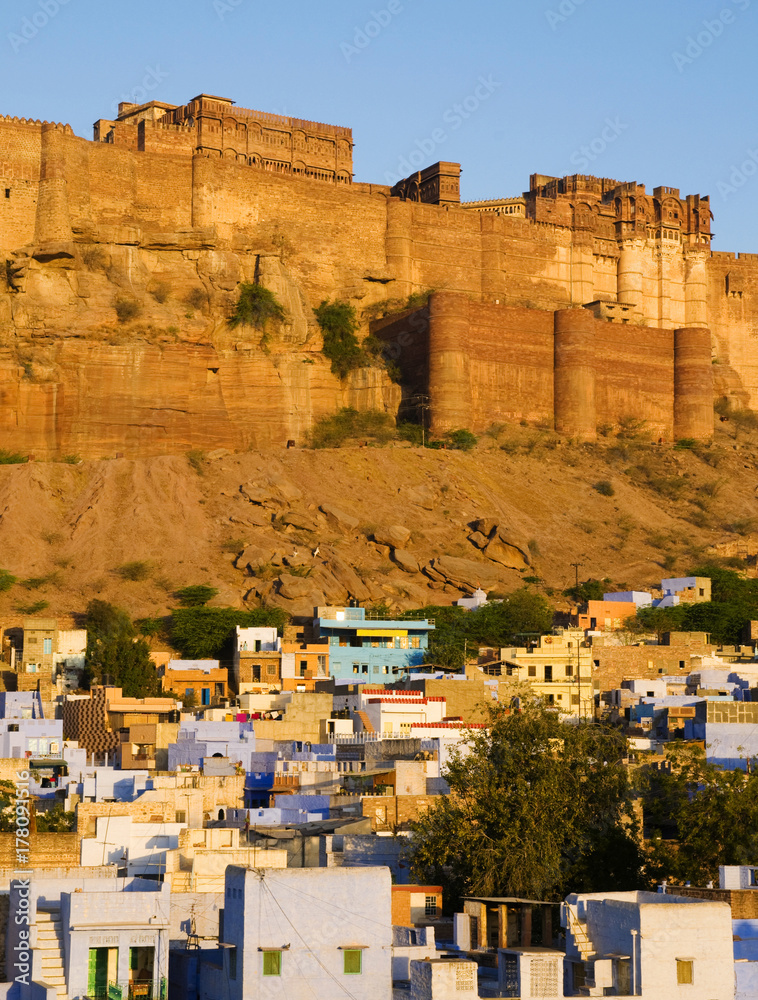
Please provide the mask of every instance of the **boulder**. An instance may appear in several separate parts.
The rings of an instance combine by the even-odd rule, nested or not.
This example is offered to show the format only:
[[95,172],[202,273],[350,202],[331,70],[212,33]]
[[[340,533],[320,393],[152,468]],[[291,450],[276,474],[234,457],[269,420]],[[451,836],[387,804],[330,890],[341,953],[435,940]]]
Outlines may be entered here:
[[331,526],[340,528],[344,530],[355,531],[358,527],[360,523],[359,519],[348,514],[338,508],[331,505],[323,504],[319,507]]
[[424,486],[411,488],[400,491],[403,499],[407,502],[427,510],[433,510],[436,504],[436,497],[432,490]]
[[434,559],[424,568],[424,572],[433,580],[450,584],[459,590],[472,591],[478,587],[487,590],[493,589],[500,579],[500,574],[494,566],[473,561],[468,559],[449,556],[441,556]]
[[282,477],[272,477],[271,484],[272,488],[283,498],[288,502],[292,502],[301,499],[303,495],[301,489],[287,479]]
[[489,518],[480,518],[470,523],[474,532],[479,532],[488,538],[491,536],[498,526],[496,520]]
[[237,557],[235,564],[238,569],[243,570],[247,569],[253,574],[257,567],[270,562],[273,554],[273,550],[254,545],[248,545]]
[[359,601],[370,600],[370,592],[353,568],[338,557],[332,556],[328,563],[328,568],[338,583],[342,585],[351,597]]
[[240,493],[253,504],[264,505],[275,503],[277,499],[275,491],[270,486],[252,481],[239,487]]
[[335,578],[326,565],[316,565],[309,575],[308,579],[314,587],[319,589],[325,596],[328,603],[337,605],[345,603],[349,596],[347,589]]
[[393,560],[404,572],[416,574],[419,570],[419,562],[413,554],[401,548],[395,548],[392,554]]
[[296,600],[303,598],[313,590],[313,584],[309,579],[284,573],[280,575],[278,579],[278,594],[288,600]]
[[374,541],[381,545],[387,545],[393,548],[402,548],[406,546],[410,538],[411,534],[410,530],[403,526],[399,525],[393,525],[388,527],[376,529],[373,533]]
[[314,532],[318,530],[318,525],[314,517],[304,512],[294,511],[290,510],[281,517],[281,521],[284,525],[288,525],[300,530]]
[[248,527],[266,527],[271,525],[272,517],[271,513],[262,507],[250,506],[245,509],[243,513],[232,515],[229,519],[231,523],[238,524]]
[[469,539],[478,549],[483,549],[487,546],[489,539],[487,535],[479,531],[476,531],[469,535]]
[[497,533],[489,542],[484,550],[485,555],[494,562],[508,568],[520,570],[530,566],[528,548],[525,553],[520,547],[508,541],[503,540]]
[[289,567],[298,567],[310,565],[311,559],[309,553],[302,553],[298,551],[297,553],[288,554],[283,557],[284,564]]

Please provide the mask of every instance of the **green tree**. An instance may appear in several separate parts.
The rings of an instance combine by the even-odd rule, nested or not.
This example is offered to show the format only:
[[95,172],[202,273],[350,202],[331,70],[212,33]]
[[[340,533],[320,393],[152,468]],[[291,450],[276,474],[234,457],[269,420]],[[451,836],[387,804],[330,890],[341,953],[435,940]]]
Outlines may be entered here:
[[641,855],[634,839],[629,776],[623,760],[627,752],[626,740],[616,731],[594,723],[566,724],[539,703],[526,702],[521,711],[512,712],[501,706],[492,709],[489,729],[473,732],[468,741],[469,752],[453,754],[445,774],[452,794],[438,798],[416,823],[410,849],[412,874],[424,884],[442,884],[448,908],[466,895],[513,896],[560,901],[568,891],[636,888],[640,883]]
[[15,807],[12,802],[16,796],[16,790],[15,786],[11,781],[5,780],[0,780],[0,832],[12,832],[16,830],[15,815]]
[[365,358],[356,334],[358,325],[355,308],[344,300],[329,301],[324,299],[314,311],[316,319],[323,334],[323,353],[330,360],[332,372],[343,380],[351,370],[359,367],[364,362]]
[[261,285],[252,283],[241,283],[239,287],[238,301],[228,321],[228,325],[232,328],[248,325],[264,331],[269,321],[273,320],[280,321],[284,320],[284,310],[273,292],[269,289]]
[[38,812],[36,815],[37,832],[53,832],[58,833],[75,831],[76,817],[75,811],[65,811],[61,803],[57,803],[43,813]]
[[243,611],[230,608],[217,608],[195,607],[174,610],[170,616],[169,633],[173,646],[181,651],[182,656],[189,659],[216,658],[225,653],[231,655],[231,643],[236,626],[244,627],[265,626],[275,627],[281,630],[289,619],[285,611],[277,608]]
[[462,669],[465,651],[473,655],[480,645],[498,647],[520,642],[525,634],[541,635],[551,630],[554,610],[544,596],[525,586],[506,596],[502,601],[491,602],[474,611],[470,611],[458,606],[431,606],[404,612],[399,617],[403,620],[429,618],[435,619],[435,629],[429,634],[429,647],[425,657],[426,662],[452,669]]
[[177,591],[176,595],[180,603],[184,607],[201,607],[205,605],[214,597],[218,594],[218,589],[206,584],[200,584],[187,586]]
[[705,752],[698,746],[688,743],[675,742],[664,749],[668,767],[641,767],[636,778],[642,799],[645,831],[648,838],[648,869],[651,879],[679,884],[691,883],[702,886],[718,879],[718,866],[753,864],[758,854],[758,774],[738,770],[726,771],[707,762]]
[[580,603],[585,603],[590,600],[603,600],[604,589],[604,583],[594,578],[591,578],[578,585],[568,588],[563,591],[564,595]]
[[84,683],[89,687],[93,681],[102,682],[107,681],[122,689],[124,695],[130,697],[149,697],[159,693],[160,687],[156,669],[150,657],[149,647],[145,640],[137,637],[137,631],[127,613],[121,608],[100,600],[92,600],[87,606],[85,625],[87,632],[87,650]]

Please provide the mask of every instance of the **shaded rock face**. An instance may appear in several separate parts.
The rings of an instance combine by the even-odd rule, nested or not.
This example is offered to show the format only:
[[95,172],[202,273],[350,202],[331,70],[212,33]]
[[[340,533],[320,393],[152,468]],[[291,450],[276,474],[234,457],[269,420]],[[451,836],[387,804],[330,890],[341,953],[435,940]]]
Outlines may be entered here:
[[[278,256],[196,247],[196,234],[176,232],[168,244],[157,247],[105,243],[61,245],[55,254],[29,247],[27,257],[14,257],[14,278],[0,294],[0,430],[5,446],[44,459],[76,454],[84,458],[143,457],[194,450],[280,448],[293,440],[300,445],[313,423],[345,406],[396,413],[401,391],[380,367],[359,369],[342,381],[335,377],[321,352],[322,338],[307,295]],[[227,322],[241,281],[257,281],[274,291],[285,311],[285,320],[261,330],[250,327],[230,328]]]
[[510,569],[522,570],[531,565],[528,543],[519,532],[505,524],[501,524],[490,518],[480,518],[470,524],[473,531],[468,540],[484,553],[492,561]]

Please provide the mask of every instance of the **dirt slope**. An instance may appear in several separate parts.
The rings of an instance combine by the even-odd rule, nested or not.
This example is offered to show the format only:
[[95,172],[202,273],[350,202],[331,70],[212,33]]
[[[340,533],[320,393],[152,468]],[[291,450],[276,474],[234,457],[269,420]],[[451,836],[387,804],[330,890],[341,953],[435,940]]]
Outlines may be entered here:
[[[25,608],[46,600],[44,613],[67,617],[82,611],[92,596],[116,601],[137,617],[164,613],[174,605],[173,589],[207,581],[220,589],[216,603],[256,606],[262,599],[304,614],[313,600],[384,600],[402,606],[453,602],[462,591],[444,580],[479,582],[488,589],[511,590],[526,577],[540,577],[544,587],[560,590],[574,581],[573,562],[580,562],[580,577],[610,578],[612,585],[645,588],[711,554],[751,559],[758,549],[758,535],[752,536],[752,518],[758,523],[758,465],[754,449],[730,443],[704,454],[639,447],[513,446],[504,452],[494,440],[484,440],[474,452],[434,451],[398,446],[235,454],[220,451],[204,457],[197,471],[185,456],[63,464],[45,463],[0,467],[0,565],[22,581],[0,596],[0,617],[5,627],[18,623]],[[486,518],[498,527],[500,562],[494,562],[470,541],[472,520]],[[373,533],[398,525],[413,533],[406,542],[400,531],[401,554],[370,540]],[[144,579],[124,579],[119,567],[141,561]],[[502,551],[515,554],[522,571],[502,565]],[[614,495],[603,495],[594,484],[610,481]],[[433,560],[438,570],[413,572],[416,561],[422,569]]]

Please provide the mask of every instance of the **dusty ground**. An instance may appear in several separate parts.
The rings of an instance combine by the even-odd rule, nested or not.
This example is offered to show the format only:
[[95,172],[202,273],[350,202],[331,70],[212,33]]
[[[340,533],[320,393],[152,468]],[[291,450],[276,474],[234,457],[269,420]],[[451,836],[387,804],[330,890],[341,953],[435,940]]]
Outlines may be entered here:
[[[296,567],[289,583],[308,592],[308,579],[323,583],[338,561],[354,567],[370,598],[406,607],[455,601],[461,591],[395,565],[388,550],[369,540],[374,529],[400,524],[413,532],[406,549],[423,565],[442,555],[479,561],[485,575],[495,569],[500,590],[514,589],[527,577],[541,579],[540,588],[557,592],[574,582],[574,562],[580,562],[579,577],[609,578],[609,588],[645,588],[711,555],[751,560],[758,548],[757,460],[752,441],[722,434],[718,446],[699,453],[612,441],[593,447],[554,443],[548,435],[514,428],[506,437],[483,439],[472,453],[390,446],[236,454],[213,453],[192,464],[186,456],[87,462],[77,465],[42,463],[0,467],[0,566],[20,580],[0,597],[0,619],[5,627],[15,625],[34,604],[48,603],[37,612],[68,618],[81,612],[93,596],[116,602],[136,616],[162,615],[177,604],[171,593],[179,586],[209,582],[221,591],[215,603],[256,606],[261,598],[303,613],[311,593],[287,602],[277,595],[284,557]],[[468,539],[472,519],[490,517],[530,551],[532,566],[521,572],[492,564]],[[358,527],[347,528],[325,520],[317,508],[331,504],[357,519]],[[285,525],[281,519],[293,510],[314,521],[315,531]],[[257,579],[235,565],[245,548],[256,553]],[[122,566],[137,561],[144,579],[123,579]],[[251,503],[239,487],[261,492],[264,503]],[[594,485],[609,481],[614,495],[604,496]]]

